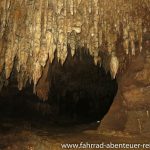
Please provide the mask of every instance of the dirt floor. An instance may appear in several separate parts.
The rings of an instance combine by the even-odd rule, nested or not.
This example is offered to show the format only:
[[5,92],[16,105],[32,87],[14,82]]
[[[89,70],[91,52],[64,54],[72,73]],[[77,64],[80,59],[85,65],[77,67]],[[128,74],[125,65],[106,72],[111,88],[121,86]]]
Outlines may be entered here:
[[[81,125],[61,124],[59,122],[51,123],[48,121],[40,120],[33,118],[30,120],[23,119],[17,118],[10,119],[5,117],[0,119],[0,150],[59,150],[63,149],[61,145],[62,144],[66,144],[68,143],[73,144],[88,143],[99,144],[104,142],[106,144],[111,142],[114,143],[131,143],[131,144],[135,143],[139,144],[148,143],[150,142],[149,138],[145,136],[135,135],[131,135],[127,133],[111,131],[101,131],[101,133],[98,132],[98,130],[92,130],[92,125],[94,129],[95,124],[85,125]],[[85,149],[89,149],[84,147],[83,147]],[[104,148],[102,149],[106,149],[108,148]]]

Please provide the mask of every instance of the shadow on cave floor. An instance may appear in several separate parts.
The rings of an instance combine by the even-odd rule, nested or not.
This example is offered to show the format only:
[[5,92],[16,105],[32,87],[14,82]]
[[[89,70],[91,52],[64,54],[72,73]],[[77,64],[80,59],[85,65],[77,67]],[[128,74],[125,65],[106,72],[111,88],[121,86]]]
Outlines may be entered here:
[[85,142],[92,143],[111,143],[109,142],[116,143],[132,143],[130,144],[137,143],[149,143],[149,139],[138,137],[120,135],[118,136],[115,135],[114,137],[112,133],[109,133],[109,135],[105,134],[101,134],[97,131],[91,129],[90,125],[88,124],[69,125],[69,126],[65,125],[63,126],[57,123],[53,123],[47,118],[39,117],[39,115],[35,116],[37,115],[30,114],[30,118],[29,116],[22,116],[21,114],[16,116],[8,114],[5,116],[1,114],[0,117],[0,150],[54,150],[61,150],[61,144],[72,143],[73,143],[77,144],[82,142],[87,143]]

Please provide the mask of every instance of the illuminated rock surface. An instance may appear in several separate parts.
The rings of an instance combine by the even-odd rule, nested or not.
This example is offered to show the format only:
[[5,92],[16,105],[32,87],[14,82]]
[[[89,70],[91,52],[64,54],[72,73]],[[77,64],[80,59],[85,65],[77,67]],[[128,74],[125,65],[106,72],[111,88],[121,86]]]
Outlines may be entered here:
[[[12,72],[15,71],[15,76],[18,82],[18,87],[21,91],[28,81],[33,82],[34,86],[34,91],[36,94],[36,87],[40,78],[43,74],[44,68],[48,59],[51,64],[53,60],[55,51],[57,50],[56,56],[62,65],[64,64],[68,53],[68,43],[71,48],[71,55],[73,56],[77,48],[85,47],[89,49],[90,55],[93,57],[95,64],[99,63],[104,65],[106,71],[110,71],[113,79],[115,78],[118,71],[123,69],[122,64],[122,59],[126,60],[125,54],[133,56],[142,51],[143,33],[149,33],[150,17],[149,13],[150,1],[148,0],[111,0],[113,1],[105,0],[95,0],[91,1],[83,0],[59,0],[55,1],[51,0],[1,0],[0,5],[0,32],[1,30],[0,39],[0,71],[2,80],[1,87],[3,86],[4,82],[10,78]],[[105,55],[105,60],[101,53],[103,52]],[[43,99],[48,96],[43,95]],[[118,66],[120,61],[120,67]]]
[[[75,143],[83,139],[96,142],[103,141],[107,141],[110,135],[119,136],[116,138],[112,137],[112,142],[123,142],[148,143],[148,137],[150,137],[150,100],[149,102],[150,94],[150,0],[0,0],[0,101],[0,114],[1,118],[0,123],[0,150],[32,149],[43,150],[49,149],[49,145],[55,145],[54,150],[61,143],[68,141],[73,143],[76,138]],[[56,137],[53,131],[55,125],[73,123],[71,124],[93,122],[98,126],[95,122],[103,119],[98,132],[94,135],[83,133],[76,134],[76,129],[72,135],[67,135],[72,132],[73,128],[66,129],[67,134],[60,134],[64,129],[59,130]],[[81,127],[77,127],[77,130],[92,128],[93,124]],[[39,117],[40,116],[49,122],[40,122]],[[23,121],[17,119],[12,117],[14,115],[20,116]],[[24,121],[26,115],[32,120]],[[130,133],[142,136],[135,138]],[[46,127],[42,127],[41,124],[47,124]],[[36,127],[42,128],[40,132]],[[48,128],[48,131],[42,130],[44,128]],[[112,103],[112,108],[108,111]],[[52,126],[48,123],[54,123]],[[101,139],[98,133],[100,131]],[[36,121],[36,115],[38,116]]]

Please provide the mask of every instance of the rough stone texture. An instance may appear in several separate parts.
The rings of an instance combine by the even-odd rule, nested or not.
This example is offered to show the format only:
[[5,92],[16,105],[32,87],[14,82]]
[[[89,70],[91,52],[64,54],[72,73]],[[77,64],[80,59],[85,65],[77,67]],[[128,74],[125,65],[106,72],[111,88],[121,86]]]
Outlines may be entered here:
[[145,44],[145,48],[141,55],[136,56],[132,61],[130,66],[129,67],[129,68],[124,74],[121,79],[118,79],[119,85],[119,91],[111,108],[109,112],[106,116],[102,122],[100,131],[104,131],[102,130],[107,129],[121,130],[126,132],[135,133],[140,133],[146,135],[150,135],[150,128],[149,130],[150,122],[150,118],[149,114],[150,110],[150,54],[149,49],[150,45],[150,41],[146,41]]
[[138,56],[132,63],[128,71],[124,76],[121,85],[122,83],[122,93],[126,104],[128,109],[135,109],[139,108],[139,109],[143,108],[147,109],[145,108],[149,107],[150,101],[149,102],[150,92],[150,64],[147,60],[145,54]]
[[[128,61],[126,54],[134,56],[140,51],[142,51],[142,42],[144,38],[144,34],[148,33],[150,24],[149,23],[150,17],[149,12],[150,0],[127,0],[123,1],[111,0],[95,0],[91,1],[83,0],[17,0],[1,0],[0,3],[0,90],[5,84],[5,82],[11,78],[14,71],[15,71],[14,76],[16,77],[19,91],[20,90],[27,86],[28,81],[34,85],[34,93],[44,100],[48,99],[48,95],[49,87],[44,86],[39,81],[42,77],[47,60],[52,63],[53,62],[55,53],[59,62],[63,65],[67,59],[68,53],[68,45],[71,49],[71,55],[74,56],[77,49],[84,51],[83,47],[89,49],[89,54],[93,57],[95,65],[100,64],[105,68],[106,72],[110,71],[113,80],[119,72],[118,68],[124,68],[122,61]],[[124,54],[120,56],[120,52]],[[37,85],[37,91],[35,90]]]

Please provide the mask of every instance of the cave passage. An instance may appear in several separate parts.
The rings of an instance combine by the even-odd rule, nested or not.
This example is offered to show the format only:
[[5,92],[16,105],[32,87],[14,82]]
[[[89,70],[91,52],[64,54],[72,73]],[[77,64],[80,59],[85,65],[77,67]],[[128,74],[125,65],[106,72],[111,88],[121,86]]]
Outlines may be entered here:
[[[89,55],[88,50],[77,50],[73,58],[68,51],[68,56],[63,66],[59,62],[56,57],[53,62],[49,69],[51,76],[48,76],[49,84],[50,84],[49,99],[45,101],[40,100],[37,96],[32,93],[32,86],[27,86],[22,92],[18,91],[17,87],[14,87],[14,81],[10,82],[9,86],[4,87],[0,95],[0,116],[4,118],[5,116],[12,118],[17,117],[29,119],[44,119],[48,121],[52,121],[62,123],[88,123],[100,121],[105,115],[108,111],[113,101],[118,89],[118,85],[116,79],[112,79],[110,73],[107,73],[99,63],[96,67],[92,57]],[[13,82],[13,84],[10,83]]]

